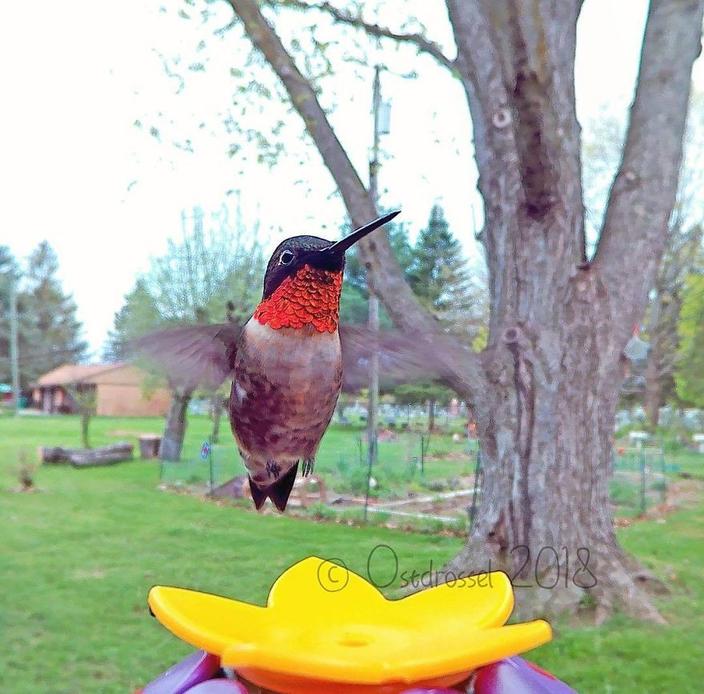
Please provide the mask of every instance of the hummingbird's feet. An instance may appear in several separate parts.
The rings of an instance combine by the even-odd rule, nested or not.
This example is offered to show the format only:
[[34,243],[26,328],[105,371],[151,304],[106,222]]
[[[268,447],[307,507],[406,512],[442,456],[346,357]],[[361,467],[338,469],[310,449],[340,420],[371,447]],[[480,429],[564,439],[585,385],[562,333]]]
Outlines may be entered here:
[[303,461],[302,470],[302,476],[305,477],[309,476],[313,472],[315,461],[313,458],[308,458]]

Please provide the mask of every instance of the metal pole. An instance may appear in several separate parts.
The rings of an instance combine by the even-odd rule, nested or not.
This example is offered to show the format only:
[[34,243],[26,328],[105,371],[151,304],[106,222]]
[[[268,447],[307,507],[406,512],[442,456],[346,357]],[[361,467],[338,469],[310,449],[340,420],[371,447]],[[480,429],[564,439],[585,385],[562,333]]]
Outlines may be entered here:
[[16,414],[19,410],[20,396],[19,361],[18,348],[18,328],[17,301],[16,280],[13,276],[11,279],[10,300],[10,353],[13,402]]
[[[379,356],[377,351],[373,349],[370,362],[369,398],[368,403],[367,438],[368,447],[367,454],[368,469],[364,516],[366,522],[370,482],[373,467],[378,458],[377,443],[378,413],[379,397]],[[376,65],[375,70],[373,88],[373,142],[372,155],[369,165],[369,185],[370,195],[376,207],[378,196],[377,176],[379,164],[378,160],[379,140],[379,108],[381,103],[380,82],[380,66]],[[370,286],[368,310],[368,326],[371,332],[379,332],[379,302],[377,297]]]
[[645,451],[641,446],[640,455],[640,472],[641,476],[640,483],[640,506],[641,514],[645,514],[646,510],[646,456]]
[[214,474],[214,468],[212,439],[210,436],[208,439],[209,446],[208,450],[209,472],[209,492],[211,495],[215,487]]
[[478,499],[478,496],[480,489],[479,475],[482,474],[481,461],[481,448],[478,446],[476,454],[476,460],[474,474],[474,481],[471,505],[469,511],[469,532],[472,532],[476,515]]

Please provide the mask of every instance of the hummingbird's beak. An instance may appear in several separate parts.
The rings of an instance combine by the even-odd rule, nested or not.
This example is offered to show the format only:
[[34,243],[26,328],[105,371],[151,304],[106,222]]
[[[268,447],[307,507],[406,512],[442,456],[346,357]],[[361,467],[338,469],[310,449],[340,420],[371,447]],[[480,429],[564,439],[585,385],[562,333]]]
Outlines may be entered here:
[[350,247],[362,238],[387,223],[400,214],[401,210],[396,210],[380,217],[354,231],[344,238],[321,251],[327,255],[342,256]]

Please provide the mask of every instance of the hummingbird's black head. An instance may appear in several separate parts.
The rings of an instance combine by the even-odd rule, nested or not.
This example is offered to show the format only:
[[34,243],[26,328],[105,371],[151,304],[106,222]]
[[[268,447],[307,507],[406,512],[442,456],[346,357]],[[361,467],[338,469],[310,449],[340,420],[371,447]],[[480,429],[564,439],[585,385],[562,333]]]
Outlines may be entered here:
[[314,236],[302,235],[289,238],[280,243],[274,251],[267,266],[264,281],[263,299],[268,299],[287,277],[293,276],[306,265],[317,269],[340,273],[344,270],[346,250],[359,240],[395,217],[401,210],[397,210],[381,217],[358,229],[340,241],[334,242]]
[[268,298],[287,277],[296,275],[297,271],[305,265],[341,272],[344,268],[344,254],[325,254],[321,252],[333,246],[333,242],[319,237],[304,235],[289,238],[280,243],[271,256],[265,274],[263,298]]

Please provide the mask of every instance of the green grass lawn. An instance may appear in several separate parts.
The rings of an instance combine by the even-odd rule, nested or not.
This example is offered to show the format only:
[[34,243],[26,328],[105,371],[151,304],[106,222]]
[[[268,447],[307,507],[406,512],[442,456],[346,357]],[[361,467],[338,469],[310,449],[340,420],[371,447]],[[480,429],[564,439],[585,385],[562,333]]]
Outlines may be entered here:
[[[126,692],[146,682],[190,651],[148,616],[144,597],[154,583],[173,584],[263,602],[272,581],[290,564],[310,554],[341,558],[353,569],[364,573],[367,557],[378,543],[393,546],[402,569],[426,570],[431,559],[436,567],[459,550],[461,539],[402,533],[380,528],[358,528],[255,513],[202,501],[195,497],[157,491],[158,463],[138,461],[105,468],[77,470],[66,466],[44,467],[37,472],[38,494],[13,494],[19,450],[33,456],[37,445],[78,445],[78,420],[69,417],[23,418],[0,417],[0,506],[3,546],[0,575],[3,603],[0,619],[3,647],[0,653],[0,692]],[[671,623],[662,629],[619,617],[597,629],[556,624],[556,639],[530,656],[582,692],[700,692],[704,678],[702,659],[704,590],[704,503],[668,516],[663,522],[641,522],[621,530],[622,543],[670,582],[673,593],[659,604]],[[91,431],[95,446],[125,437],[125,432],[159,431],[160,420],[95,418]],[[186,448],[196,451],[210,428],[206,419],[192,418]],[[324,443],[334,464],[335,448],[354,448],[353,436],[334,429]]]

